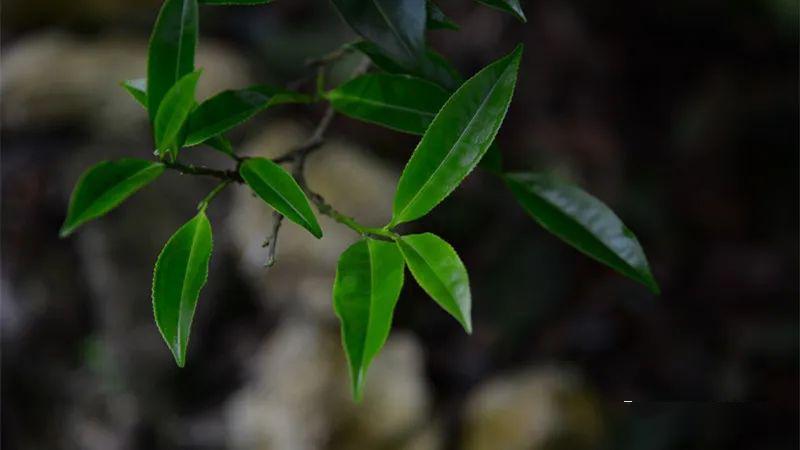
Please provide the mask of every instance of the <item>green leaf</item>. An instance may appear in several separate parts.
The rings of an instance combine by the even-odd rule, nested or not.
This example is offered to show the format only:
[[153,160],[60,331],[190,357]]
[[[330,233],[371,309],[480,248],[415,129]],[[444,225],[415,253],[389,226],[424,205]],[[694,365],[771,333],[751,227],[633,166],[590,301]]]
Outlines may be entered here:
[[458,321],[468,333],[472,333],[471,314],[471,297],[467,272],[462,262],[453,248],[446,242],[434,234],[425,233],[404,236],[396,241],[399,248],[414,278],[427,294]]
[[[420,67],[416,69],[405,69],[386,55],[377,47],[366,41],[359,41],[349,45],[353,48],[369,57],[375,65],[386,72],[393,74],[408,74],[434,83],[451,92],[463,83],[463,76],[440,55],[429,49],[427,55]],[[493,144],[486,153],[479,164],[484,169],[499,175],[502,171],[502,156],[497,145]],[[436,110],[440,109],[441,105]]]
[[378,68],[389,73],[412,75],[435,83],[449,91],[455,90],[459,85],[463,83],[463,79],[457,70],[441,55],[431,49],[427,49],[417,60],[411,63],[405,63],[395,59],[373,43],[366,41],[358,41],[349,45],[368,57]]
[[168,241],[158,257],[155,265],[152,292],[153,309],[156,323],[178,366],[184,368],[191,325],[200,291],[207,281],[208,267],[212,249],[212,233],[210,224],[204,211],[200,211],[195,217],[181,227]]
[[381,125],[403,132],[415,134],[423,134],[433,118],[450,95],[439,86],[425,80],[404,75],[375,73],[360,76],[328,92],[326,96],[336,110],[354,118]]
[[479,162],[493,141],[505,116],[513,94],[522,49],[519,45],[513,53],[489,65],[465,83],[453,94],[434,119],[419,143],[403,172],[399,181],[394,201],[393,216],[390,226],[416,219],[426,214],[454,190]]
[[393,243],[368,239],[364,239],[356,243],[343,252],[338,263],[333,290],[333,302],[334,310],[341,323],[342,341],[351,371],[353,395],[356,400],[360,400],[367,368],[383,346],[390,332],[393,313],[404,281],[404,263],[402,255]]
[[66,219],[60,230],[60,236],[65,237],[72,233],[76,228],[89,221],[104,215],[116,207],[129,197],[162,174],[165,168],[163,164],[155,162],[136,159],[123,159],[102,162],[92,167],[82,174],[72,193]]
[[272,2],[274,0],[199,0],[200,4],[211,5],[233,6],[240,5],[246,5],[244,6],[267,4]]
[[477,0],[478,2],[488,6],[502,11],[507,12],[513,15],[523,23],[528,22],[518,0]]
[[201,71],[198,70],[182,77],[167,93],[162,102],[154,122],[154,131],[156,146],[160,155],[169,152],[176,152],[182,144],[178,139],[190,113],[196,104],[194,99],[196,87]]
[[205,144],[223,153],[228,155],[232,155],[235,153],[233,147],[231,143],[223,134],[219,134],[210,138],[203,142]]
[[147,87],[146,78],[138,78],[140,79],[135,79],[123,81],[121,85],[140,105],[147,109]]
[[259,112],[274,105],[289,103],[303,103],[310,102],[311,98],[306,95],[268,86],[260,85],[238,90],[228,90],[220,93],[201,103],[199,107],[192,112],[189,121],[189,130],[186,142],[187,146],[196,145],[212,137],[228,130],[246,121]]
[[332,0],[346,22],[361,36],[374,43],[393,58],[406,64],[414,64],[425,51],[425,41],[426,9],[425,0]]
[[506,182],[518,201],[529,214],[544,228],[580,251],[621,273],[645,285],[655,293],[659,293],[659,287],[651,272],[644,252],[636,237],[608,207],[599,200],[576,186],[558,180],[548,175],[531,173],[515,173],[505,175]]
[[247,158],[240,168],[240,175],[259,197],[289,219],[305,228],[313,235],[318,238],[322,238],[322,231],[304,193],[292,176],[276,163],[264,158]]
[[460,29],[459,25],[455,23],[448,17],[444,13],[434,1],[427,0],[427,22],[426,27],[429,29],[443,29],[458,30]]
[[198,9],[197,0],[165,0],[155,24],[150,38],[148,54],[147,90],[148,108],[151,121],[155,121],[156,116],[163,98],[174,84],[184,76],[194,71],[194,60],[198,34]]

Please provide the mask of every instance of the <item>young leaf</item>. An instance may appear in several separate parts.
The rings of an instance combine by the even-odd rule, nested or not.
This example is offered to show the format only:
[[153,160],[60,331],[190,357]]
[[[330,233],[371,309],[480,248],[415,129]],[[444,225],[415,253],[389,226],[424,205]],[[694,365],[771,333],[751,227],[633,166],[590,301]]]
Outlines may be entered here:
[[92,167],[82,174],[72,193],[66,219],[60,231],[60,237],[66,237],[82,224],[106,214],[132,195],[162,174],[165,168],[163,164],[155,162],[136,159],[123,159],[102,162]]
[[322,231],[304,193],[292,176],[276,163],[264,158],[247,158],[240,168],[240,175],[259,197],[289,219],[305,228],[313,235],[318,238],[322,238]]
[[121,85],[140,105],[147,109],[147,89],[146,78],[138,78],[140,79],[135,79],[123,81]]
[[349,81],[327,93],[327,98],[336,110],[354,118],[381,125],[403,132],[418,134],[424,133],[433,118],[450,95],[439,86],[424,80],[404,75],[374,73],[366,74]]
[[460,87],[450,98],[436,116],[419,143],[403,172],[399,181],[394,201],[393,216],[390,226],[416,219],[426,214],[454,190],[479,162],[493,141],[505,116],[513,94],[522,49],[519,45],[514,52],[484,68]]
[[201,71],[195,71],[179,79],[167,93],[162,102],[154,122],[154,131],[156,146],[161,155],[171,151],[175,153],[182,144],[178,139],[190,113],[196,104],[194,99],[196,87]]
[[199,0],[200,4],[215,5],[231,6],[240,5],[258,5],[270,3],[274,0]]
[[350,46],[367,56],[377,67],[386,72],[396,74],[405,74],[428,80],[437,84],[449,91],[453,91],[464,81],[459,72],[443,56],[431,49],[427,49],[414,63],[405,63],[396,59],[389,55],[376,45],[367,41],[357,41]]
[[212,137],[228,130],[246,121],[259,112],[271,106],[288,103],[305,103],[311,101],[310,96],[263,85],[259,85],[237,90],[230,90],[222,92],[201,103],[191,114],[189,121],[189,129],[186,141],[187,146],[196,145]]
[[194,71],[194,61],[198,32],[198,9],[197,0],[165,0],[155,24],[150,38],[148,54],[147,87],[148,109],[151,121],[155,121],[156,116],[163,98],[170,89],[180,78]]
[[406,65],[413,65],[425,50],[425,43],[426,9],[425,0],[332,0],[344,19],[358,34],[371,41],[392,57]]
[[585,254],[609,266],[620,273],[647,286],[653,293],[659,293],[659,287],[651,272],[644,252],[636,237],[608,207],[599,200],[575,186],[543,174],[527,173],[513,173],[505,176],[507,184],[518,201],[529,214],[542,226],[547,230]]
[[510,13],[522,22],[525,23],[527,20],[522,9],[520,5],[519,0],[477,0],[478,2],[493,8]]
[[414,278],[427,294],[458,321],[468,333],[472,333],[471,314],[471,297],[467,271],[454,249],[446,242],[434,234],[426,233],[404,236],[396,241],[399,248]]
[[404,274],[404,263],[402,255],[393,243],[369,239],[365,239],[356,243],[343,252],[338,263],[333,290],[333,302],[334,310],[341,323],[342,341],[351,371],[353,395],[356,400],[360,400],[365,377],[368,367],[385,343],[390,331],[393,312],[403,284]]
[[212,233],[210,224],[204,211],[200,211],[195,217],[181,227],[168,241],[158,257],[155,265],[152,292],[153,309],[156,323],[178,366],[184,368],[191,325],[200,291],[207,281],[208,267],[212,249]]
[[455,23],[448,17],[444,13],[437,4],[430,0],[427,0],[427,22],[426,27],[429,29],[443,29],[458,30],[460,29],[459,25]]

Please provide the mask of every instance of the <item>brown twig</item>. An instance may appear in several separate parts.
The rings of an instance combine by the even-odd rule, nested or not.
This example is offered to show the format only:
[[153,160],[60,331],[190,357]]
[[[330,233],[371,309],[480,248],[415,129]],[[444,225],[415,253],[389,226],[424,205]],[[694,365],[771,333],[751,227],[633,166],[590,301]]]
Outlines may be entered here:
[[280,212],[273,210],[272,216],[273,220],[271,233],[265,240],[262,247],[268,247],[268,252],[264,267],[268,268],[273,266],[276,260],[276,254],[278,238],[278,234],[284,217]]
[[175,161],[170,161],[164,160],[163,163],[167,168],[171,169],[183,174],[214,177],[224,181],[230,181],[240,183],[244,183],[244,182],[237,170],[222,170],[209,168],[201,166],[200,167],[189,164],[185,164]]
[[[311,135],[301,144],[279,157],[271,160],[276,163],[292,163],[291,171],[298,184],[318,210],[320,214],[328,216],[362,235],[388,240],[396,240],[399,236],[390,230],[363,226],[354,219],[336,210],[319,194],[310,189],[305,178],[306,158],[324,144],[325,136],[335,117],[335,110],[329,104]],[[248,158],[234,156],[238,166],[233,170],[222,170],[195,166],[174,161],[164,161],[165,167],[183,174],[213,177],[223,181],[201,204],[204,208],[210,200],[227,185],[234,182],[243,184],[244,180],[239,173],[239,167]],[[273,220],[271,232],[264,242],[262,247],[269,247],[264,267],[271,267],[275,262],[279,233],[284,217],[279,211],[273,211]],[[324,71],[327,65],[341,57],[344,52],[330,54],[311,64],[317,68],[318,90],[324,89]],[[369,68],[369,60],[365,59],[353,73],[353,77],[363,73]],[[311,78],[303,78],[297,83],[304,83]]]

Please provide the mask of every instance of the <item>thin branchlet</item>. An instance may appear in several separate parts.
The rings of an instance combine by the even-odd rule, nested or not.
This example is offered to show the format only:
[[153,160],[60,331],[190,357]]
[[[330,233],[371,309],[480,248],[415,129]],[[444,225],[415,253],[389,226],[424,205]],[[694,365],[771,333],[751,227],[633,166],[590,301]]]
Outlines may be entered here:
[[[332,123],[335,116],[335,110],[329,105],[311,134],[303,143],[271,161],[280,164],[291,164],[291,173],[301,188],[320,213],[351,229],[361,235],[383,240],[396,240],[400,236],[388,229],[368,227],[361,224],[353,218],[338,211],[321,196],[309,187],[305,178],[305,167],[308,156],[323,146],[326,134]],[[167,168],[187,175],[212,177],[223,181],[201,201],[197,208],[205,209],[218,193],[232,183],[245,184],[239,172],[240,165],[248,158],[235,155],[229,155],[237,163],[235,169],[231,170],[216,169],[167,160],[162,161]],[[285,216],[274,210],[272,227],[262,246],[267,248],[265,267],[270,267],[275,263],[279,231]],[[326,68],[347,53],[343,51],[332,53],[309,64],[317,68],[317,90],[324,89],[324,73]],[[365,59],[353,72],[353,77],[363,73],[369,68],[369,60]],[[314,78],[313,74],[295,82],[300,85]],[[290,83],[293,88],[295,83]]]

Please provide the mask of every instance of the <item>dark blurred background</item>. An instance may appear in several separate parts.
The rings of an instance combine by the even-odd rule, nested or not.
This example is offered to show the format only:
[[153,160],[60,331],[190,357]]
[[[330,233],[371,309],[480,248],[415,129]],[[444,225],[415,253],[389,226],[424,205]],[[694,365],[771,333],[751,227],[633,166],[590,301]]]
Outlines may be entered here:
[[[407,283],[397,309],[393,334],[369,373],[364,404],[356,407],[349,398],[347,371],[329,298],[337,256],[356,236],[336,223],[322,221],[327,237],[317,242],[290,223],[283,227],[276,266],[266,271],[261,242],[269,231],[270,211],[242,189],[231,189],[209,208],[216,240],[209,281],[200,298],[186,369],[177,369],[154,324],[149,295],[153,262],[166,239],[187,219],[214,181],[167,174],[100,221],[92,222],[66,241],[57,238],[72,187],[82,170],[102,159],[152,154],[146,115],[117,85],[121,80],[145,76],[146,40],[160,4],[157,0],[6,0],[2,12],[2,440],[4,449],[642,449],[792,449],[798,444],[798,6],[795,0],[526,1],[527,25],[469,0],[442,0],[439,6],[461,26],[461,32],[432,31],[429,42],[469,75],[523,41],[526,47],[515,99],[498,138],[509,168],[553,171],[572,179],[610,205],[640,237],[664,292],[657,297],[559,242],[528,218],[497,179],[478,170],[430,216],[406,229],[434,231],[455,245],[470,270],[476,332],[468,337],[411,282]],[[354,38],[326,0],[294,0],[257,7],[202,7],[198,66],[205,67],[200,95],[257,82],[280,84],[304,75],[304,62]],[[309,183],[345,212],[377,225],[388,218],[394,184],[417,139],[339,116],[326,146],[309,160]],[[305,137],[322,112],[320,106],[276,108],[230,136],[242,154],[277,155]],[[185,152],[191,162],[223,166],[229,163],[205,148]]]

